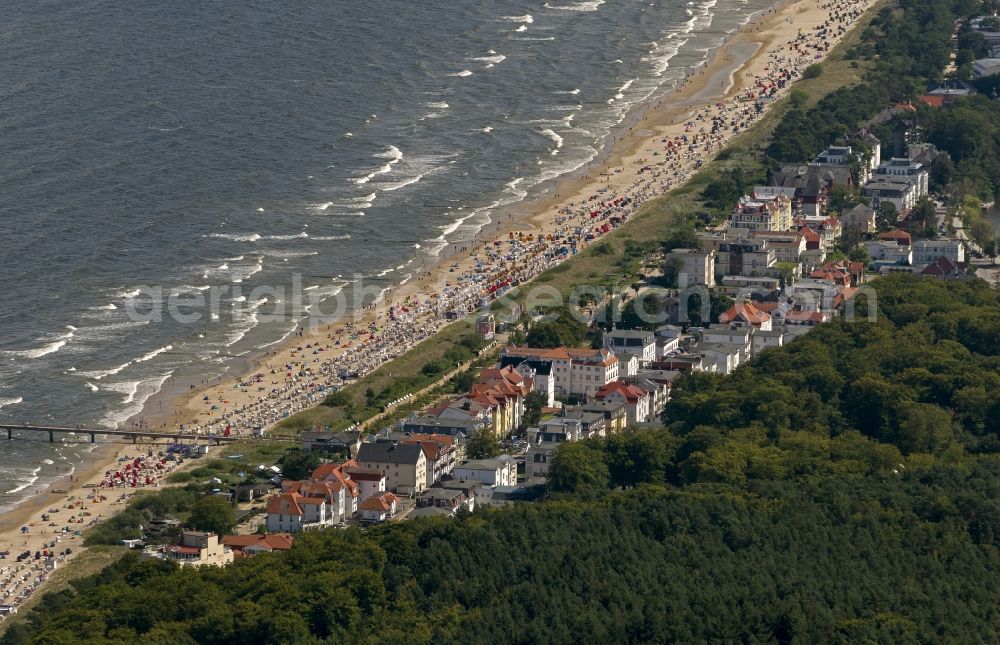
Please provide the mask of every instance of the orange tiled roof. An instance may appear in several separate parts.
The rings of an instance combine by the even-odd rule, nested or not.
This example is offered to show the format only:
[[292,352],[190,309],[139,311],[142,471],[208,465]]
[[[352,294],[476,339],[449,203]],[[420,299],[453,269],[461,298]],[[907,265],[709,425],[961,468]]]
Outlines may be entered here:
[[295,515],[302,516],[304,512],[300,504],[301,496],[294,492],[289,492],[269,497],[266,507],[266,512],[270,514]]
[[637,386],[619,381],[613,381],[599,388],[594,397],[600,400],[605,398],[616,392],[620,393],[627,402],[634,404],[647,395],[645,390]]
[[223,544],[235,550],[241,550],[248,547],[260,545],[278,551],[285,551],[290,550],[294,542],[294,536],[288,533],[269,533],[267,534],[235,535],[225,536],[221,539]]
[[387,512],[392,509],[392,505],[398,499],[393,493],[385,493],[380,495],[370,497],[362,502],[359,506],[359,510],[367,510]]
[[742,319],[747,323],[753,325],[759,325],[771,319],[769,315],[750,303],[737,303],[727,311],[720,315],[719,321],[724,324],[737,319]]

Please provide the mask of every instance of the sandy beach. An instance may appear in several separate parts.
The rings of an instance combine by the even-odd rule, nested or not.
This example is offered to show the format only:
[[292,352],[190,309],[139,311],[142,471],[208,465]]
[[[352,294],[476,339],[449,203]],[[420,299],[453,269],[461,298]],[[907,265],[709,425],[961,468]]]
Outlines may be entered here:
[[[521,215],[512,214],[482,231],[478,239],[456,245],[437,264],[406,283],[385,292],[381,302],[343,320],[297,333],[268,353],[249,360],[247,373],[196,389],[179,392],[169,389],[149,400],[141,416],[148,427],[184,428],[194,435],[224,432],[248,436],[322,400],[329,388],[343,383],[343,370],[366,373],[409,350],[452,322],[442,312],[474,313],[483,302],[510,285],[525,282],[620,227],[648,200],[684,183],[701,164],[711,159],[737,134],[752,126],[810,65],[819,61],[847,33],[872,3],[859,1],[800,0],[775,6],[737,32],[672,93],[632,114],[599,163],[554,183],[544,199],[520,207]],[[13,552],[0,565],[16,567],[13,559],[24,550],[34,552],[53,542],[69,516],[77,515],[79,530],[122,509],[133,488],[96,489],[107,471],[119,468],[121,455],[135,457],[140,446],[113,444],[101,448],[102,458],[72,480],[51,487],[66,493],[49,492],[31,498],[0,520],[0,549]],[[47,573],[32,560],[26,569],[0,574],[4,584],[0,591],[9,600]],[[82,539],[65,532],[53,549],[58,553],[70,545],[77,554]],[[54,527],[40,518],[50,508],[60,508]],[[157,486],[168,468],[149,485]]]
[[343,320],[298,333],[274,351],[255,359],[247,373],[168,398],[153,397],[142,417],[148,425],[185,429],[195,433],[216,432],[251,433],[320,402],[329,386],[340,386],[342,369],[365,373],[407,351],[451,322],[440,314],[445,311],[474,312],[495,288],[526,281],[566,258],[556,250],[571,244],[581,249],[625,222],[645,202],[685,182],[701,164],[713,158],[733,136],[748,129],[809,65],[820,61],[870,6],[867,2],[802,0],[771,8],[728,39],[707,64],[692,73],[680,87],[639,114],[612,143],[610,152],[599,165],[556,183],[548,198],[527,206],[527,217],[510,216],[487,227],[477,240],[461,243],[457,251],[412,281],[387,291],[382,301]]

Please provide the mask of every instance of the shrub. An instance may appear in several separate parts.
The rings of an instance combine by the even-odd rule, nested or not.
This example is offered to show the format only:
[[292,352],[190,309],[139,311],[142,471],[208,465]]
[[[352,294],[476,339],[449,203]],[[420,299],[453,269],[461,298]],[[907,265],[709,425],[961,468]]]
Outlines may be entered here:
[[813,64],[806,68],[803,73],[803,78],[808,79],[817,78],[822,74],[823,70],[822,66],[819,64]]

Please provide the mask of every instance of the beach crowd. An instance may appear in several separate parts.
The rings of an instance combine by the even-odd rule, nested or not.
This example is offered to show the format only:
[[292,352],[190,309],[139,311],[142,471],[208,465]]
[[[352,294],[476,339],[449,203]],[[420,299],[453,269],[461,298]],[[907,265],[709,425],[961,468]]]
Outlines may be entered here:
[[[204,397],[202,404],[210,407],[181,429],[196,434],[257,434],[295,413],[318,404],[327,394],[402,354],[453,321],[483,308],[500,295],[566,259],[625,223],[645,201],[685,182],[703,163],[724,148],[732,136],[748,129],[806,68],[818,61],[867,9],[868,3],[857,0],[835,0],[822,4],[827,20],[809,29],[800,29],[794,38],[768,50],[764,72],[745,75],[742,90],[730,98],[693,109],[684,122],[682,133],[656,140],[654,149],[634,161],[636,167],[604,172],[601,187],[584,200],[563,205],[547,227],[530,233],[518,232],[477,242],[466,259],[452,264],[442,283],[432,284],[428,273],[416,282],[421,291],[393,300],[392,289],[359,311],[359,316],[320,336],[304,337],[282,365],[264,362],[266,368],[237,384],[232,396]],[[632,181],[611,181],[621,172]],[[691,72],[686,83],[700,72]]]

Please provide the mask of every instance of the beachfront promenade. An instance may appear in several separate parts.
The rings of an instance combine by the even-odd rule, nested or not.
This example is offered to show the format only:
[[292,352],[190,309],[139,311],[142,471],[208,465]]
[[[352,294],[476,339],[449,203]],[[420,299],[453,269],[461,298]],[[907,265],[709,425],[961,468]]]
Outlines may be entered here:
[[159,439],[172,440],[179,443],[184,440],[201,439],[214,442],[215,445],[236,440],[236,436],[206,435],[193,435],[189,433],[173,432],[158,432],[146,430],[124,430],[92,429],[80,427],[67,427],[32,425],[12,425],[0,424],[0,430],[6,430],[8,440],[19,438],[13,433],[33,433],[48,433],[49,442],[55,442],[55,434],[72,434],[89,435],[91,443],[96,443],[96,435],[106,435],[130,438],[134,444],[144,439],[155,440]]

